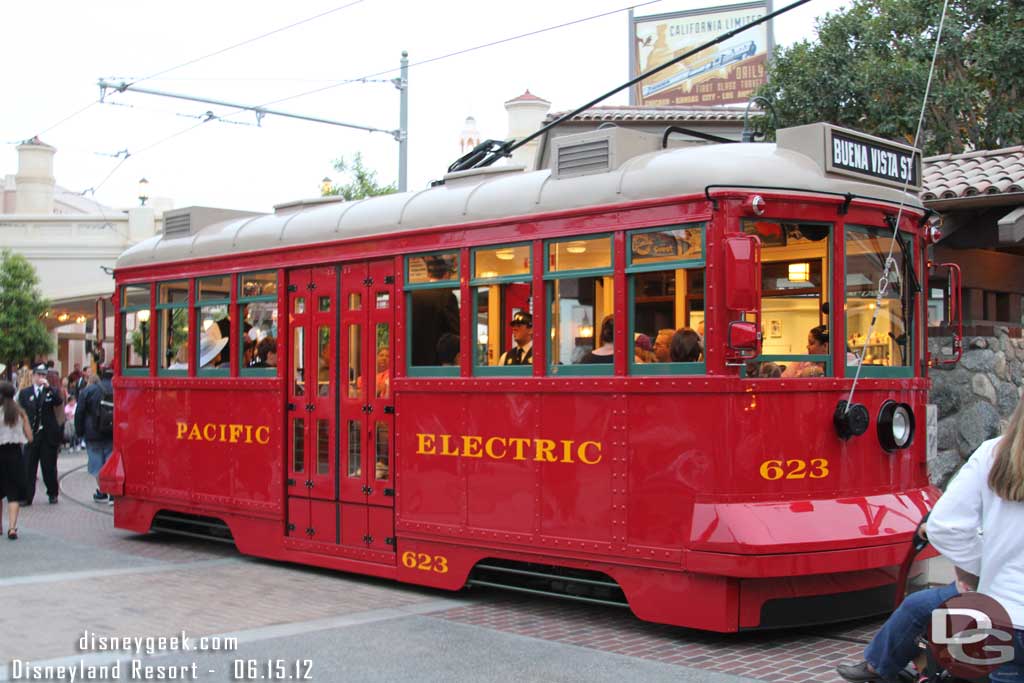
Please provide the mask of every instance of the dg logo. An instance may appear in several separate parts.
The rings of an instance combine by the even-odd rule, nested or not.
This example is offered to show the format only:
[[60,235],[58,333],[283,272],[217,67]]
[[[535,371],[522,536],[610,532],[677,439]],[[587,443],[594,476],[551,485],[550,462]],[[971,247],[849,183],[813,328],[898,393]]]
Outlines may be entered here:
[[956,676],[968,679],[980,678],[996,670],[1002,665],[1014,659],[1012,622],[1007,612],[995,599],[981,593],[969,592],[954,597],[932,612],[928,631],[929,645],[934,656],[942,667]]

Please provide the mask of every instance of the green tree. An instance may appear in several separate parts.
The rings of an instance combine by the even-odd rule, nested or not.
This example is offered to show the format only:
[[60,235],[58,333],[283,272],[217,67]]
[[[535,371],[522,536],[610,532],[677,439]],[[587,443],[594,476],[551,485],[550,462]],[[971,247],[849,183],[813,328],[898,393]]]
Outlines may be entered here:
[[[863,130],[884,137],[913,143],[943,4],[934,0],[854,0],[850,9],[818,20],[816,42],[801,41],[788,48],[778,48],[768,71],[768,83],[758,92],[773,102],[780,128],[822,121]],[[1024,137],[1024,5],[1019,0],[950,0],[942,35],[920,143],[926,154],[958,153],[968,149],[991,149],[1018,144]]]
[[333,162],[336,172],[349,174],[351,181],[343,185],[331,185],[327,188],[322,189],[322,196],[341,196],[347,201],[394,193],[398,190],[395,182],[384,186],[377,183],[375,171],[366,168],[363,164],[360,153],[356,153],[350,166],[342,156]]
[[30,360],[53,351],[52,339],[41,318],[49,307],[49,302],[41,294],[38,287],[39,280],[34,267],[25,257],[4,249],[0,254],[0,358],[11,370],[15,369],[17,362],[24,359]]

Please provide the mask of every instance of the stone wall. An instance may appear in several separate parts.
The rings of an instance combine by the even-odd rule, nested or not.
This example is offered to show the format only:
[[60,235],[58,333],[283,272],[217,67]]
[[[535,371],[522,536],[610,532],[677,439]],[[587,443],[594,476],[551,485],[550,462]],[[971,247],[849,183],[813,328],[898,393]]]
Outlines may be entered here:
[[[996,327],[996,337],[966,337],[964,345],[965,350],[959,363],[953,366],[938,366],[931,369],[932,387],[929,401],[936,406],[938,419],[936,433],[927,436],[935,439],[935,445],[929,444],[929,475],[934,484],[944,487],[960,466],[982,442],[998,435],[1005,429],[1007,420],[1024,394],[1022,371],[1024,367],[1024,340],[1011,338],[1006,328]],[[950,354],[950,338],[939,337],[928,340],[932,356]]]

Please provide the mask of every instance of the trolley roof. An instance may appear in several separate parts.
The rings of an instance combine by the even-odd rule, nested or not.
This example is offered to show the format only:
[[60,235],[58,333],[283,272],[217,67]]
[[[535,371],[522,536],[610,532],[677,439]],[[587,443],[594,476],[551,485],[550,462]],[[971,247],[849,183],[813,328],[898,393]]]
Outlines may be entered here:
[[[800,137],[779,135],[780,144],[758,143],[713,144],[671,148],[630,157],[611,170],[592,174],[560,174],[550,168],[526,173],[519,168],[496,167],[447,175],[444,183],[428,189],[349,202],[317,200],[281,206],[274,214],[223,221],[181,236],[158,235],[132,246],[118,258],[117,268],[172,262],[204,257],[236,255],[277,247],[322,243],[482,221],[506,219],[587,207],[610,206],[641,200],[702,194],[707,186],[771,186],[811,192],[848,193],[921,210],[920,199],[895,187],[827,172],[826,154],[819,143],[809,144],[808,134],[831,129],[827,124],[814,124],[787,131]],[[557,139],[563,146],[572,135]]]

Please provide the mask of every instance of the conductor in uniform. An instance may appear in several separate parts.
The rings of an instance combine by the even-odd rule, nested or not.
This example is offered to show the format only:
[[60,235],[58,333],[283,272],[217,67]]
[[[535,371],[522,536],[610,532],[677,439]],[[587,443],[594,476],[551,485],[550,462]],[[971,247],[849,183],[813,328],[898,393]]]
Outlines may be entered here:
[[47,367],[42,363],[33,368],[32,384],[19,392],[17,400],[28,416],[34,439],[25,448],[27,467],[25,485],[26,497],[23,506],[32,505],[35,492],[37,473],[41,464],[42,474],[50,504],[58,503],[59,486],[57,475],[57,456],[63,434],[62,428],[58,425],[55,410],[63,404],[60,394],[47,382]]
[[500,356],[498,365],[532,365],[533,360],[532,343],[533,331],[532,314],[524,311],[518,311],[513,315],[511,323],[514,346]]

